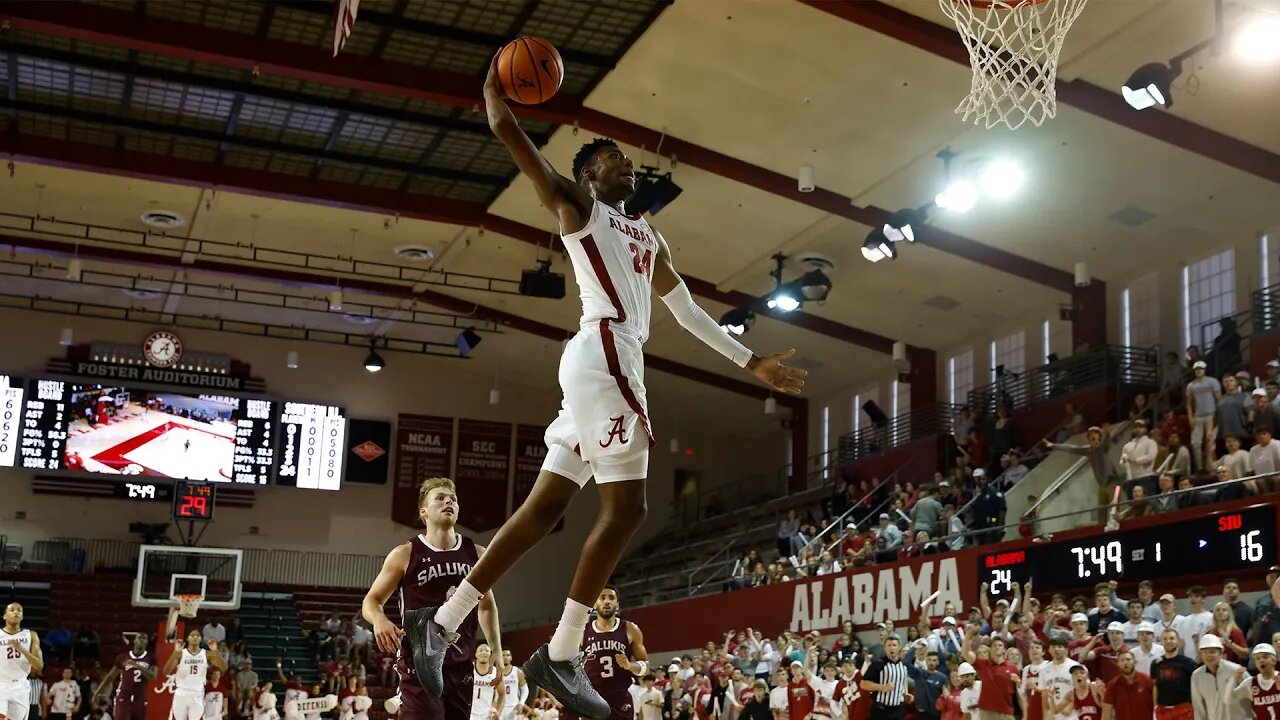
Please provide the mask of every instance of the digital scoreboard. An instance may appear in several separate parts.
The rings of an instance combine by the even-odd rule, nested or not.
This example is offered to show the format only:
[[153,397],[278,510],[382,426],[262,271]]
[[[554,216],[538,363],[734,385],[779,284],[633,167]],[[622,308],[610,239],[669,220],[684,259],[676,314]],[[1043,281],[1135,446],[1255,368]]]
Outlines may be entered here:
[[62,470],[69,418],[66,400],[68,383],[59,380],[37,379],[29,382],[25,404],[22,431],[19,448],[20,458],[17,467],[33,470]]
[[188,520],[205,521],[212,520],[216,494],[216,486],[205,483],[194,483],[186,481],[179,481],[175,483],[173,494],[173,519],[178,520]]
[[17,457],[21,434],[25,392],[25,381],[19,377],[0,374],[0,467],[13,467]]
[[279,466],[276,483],[307,489],[336,490],[340,489],[345,451],[346,420],[340,407],[329,405],[284,401],[280,416]]
[[43,472],[62,471],[106,476],[254,485],[280,484],[305,489],[340,490],[345,458],[346,419],[340,406],[231,395],[200,394],[196,391],[165,390],[136,385],[91,384],[59,379],[32,379],[0,374],[0,466]]
[[1203,516],[1173,524],[1103,533],[1078,540],[1046,543],[1015,550],[980,555],[978,559],[978,582],[987,582],[992,596],[1011,593],[1013,583],[1025,584],[1030,578],[1038,592],[1050,592],[1088,587],[1100,582],[1138,578],[1145,579],[1223,572],[1260,573],[1277,562],[1276,521],[1274,507],[1257,507]]

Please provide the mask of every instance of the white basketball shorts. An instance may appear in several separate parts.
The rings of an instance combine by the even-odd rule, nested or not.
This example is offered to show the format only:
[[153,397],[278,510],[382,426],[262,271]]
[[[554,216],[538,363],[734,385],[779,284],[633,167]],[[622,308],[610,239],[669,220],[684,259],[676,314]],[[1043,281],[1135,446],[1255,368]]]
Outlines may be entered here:
[[176,690],[172,702],[170,716],[170,720],[203,720],[204,712],[204,691],[197,692]]
[[582,486],[594,475],[597,483],[644,479],[647,475],[649,450],[653,442],[643,378],[644,361],[641,340],[605,320],[595,325],[584,327],[566,346],[559,368],[559,381],[563,394],[561,411],[544,433],[548,451],[542,469],[567,477]]
[[31,686],[27,678],[7,681],[0,680],[0,713],[8,720],[27,720],[30,707]]

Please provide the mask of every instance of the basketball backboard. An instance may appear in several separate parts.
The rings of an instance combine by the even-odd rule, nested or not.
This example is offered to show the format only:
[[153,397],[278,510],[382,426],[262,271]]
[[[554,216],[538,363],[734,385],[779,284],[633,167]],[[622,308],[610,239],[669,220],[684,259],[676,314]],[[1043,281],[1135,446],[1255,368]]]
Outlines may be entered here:
[[132,604],[139,607],[174,607],[178,594],[198,594],[202,596],[201,609],[216,610],[234,610],[240,607],[242,587],[243,550],[239,549],[153,545],[144,545],[139,548],[139,564],[133,587]]

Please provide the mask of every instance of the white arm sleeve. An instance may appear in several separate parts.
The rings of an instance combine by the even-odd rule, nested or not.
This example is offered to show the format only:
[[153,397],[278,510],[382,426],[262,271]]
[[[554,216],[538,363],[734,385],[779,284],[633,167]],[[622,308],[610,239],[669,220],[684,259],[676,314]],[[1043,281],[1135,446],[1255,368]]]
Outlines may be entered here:
[[668,307],[679,324],[707,345],[729,359],[740,367],[744,367],[752,357],[751,351],[729,335],[695,303],[684,282],[682,280],[673,290],[661,298]]
[[527,682],[522,683],[518,683],[519,704],[526,704],[530,693],[530,688]]

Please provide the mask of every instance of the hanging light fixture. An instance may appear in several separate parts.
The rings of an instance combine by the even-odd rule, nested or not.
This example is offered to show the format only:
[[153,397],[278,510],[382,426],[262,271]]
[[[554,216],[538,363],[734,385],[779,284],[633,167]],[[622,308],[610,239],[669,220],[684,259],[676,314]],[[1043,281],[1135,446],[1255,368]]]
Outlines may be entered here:
[[381,356],[376,352],[376,338],[371,338],[370,343],[370,351],[364,362],[364,366],[367,371],[371,373],[376,373],[382,370],[385,366],[385,362]]
[[777,400],[771,395],[766,398],[764,406],[764,411],[766,415],[774,415],[777,411]]
[[286,367],[289,369],[298,369],[299,365],[299,353],[295,350],[289,350],[286,355]]
[[62,346],[71,346],[74,342],[74,333],[72,328],[68,327],[61,329],[59,343]]

